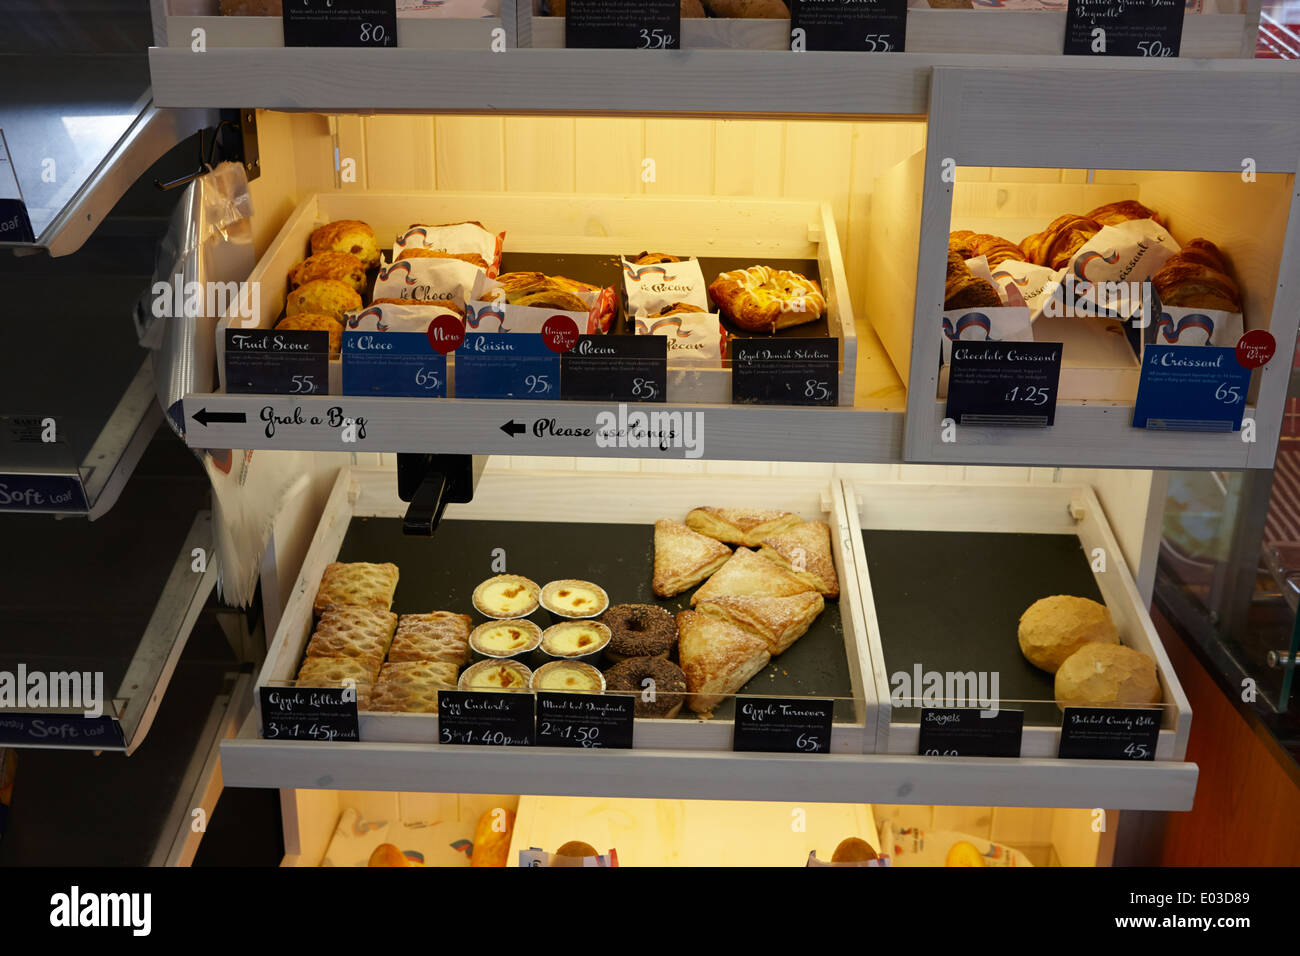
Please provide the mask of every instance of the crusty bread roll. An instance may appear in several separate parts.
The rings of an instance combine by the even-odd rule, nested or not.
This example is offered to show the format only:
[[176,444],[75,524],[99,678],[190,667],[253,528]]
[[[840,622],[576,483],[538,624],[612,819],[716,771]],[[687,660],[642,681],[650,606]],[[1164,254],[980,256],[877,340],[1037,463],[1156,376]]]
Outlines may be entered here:
[[1067,706],[1137,706],[1161,703],[1162,694],[1154,661],[1146,655],[1125,646],[1114,644],[1091,643],[1082,647],[1067,659],[1055,673],[1055,695],[1058,707],[1063,710]]
[[1036,667],[1054,674],[1065,660],[1086,644],[1096,642],[1111,645],[1119,644],[1118,632],[1107,607],[1087,598],[1064,595],[1056,595],[1035,601],[1020,617],[1018,633],[1019,645],[1025,657]]

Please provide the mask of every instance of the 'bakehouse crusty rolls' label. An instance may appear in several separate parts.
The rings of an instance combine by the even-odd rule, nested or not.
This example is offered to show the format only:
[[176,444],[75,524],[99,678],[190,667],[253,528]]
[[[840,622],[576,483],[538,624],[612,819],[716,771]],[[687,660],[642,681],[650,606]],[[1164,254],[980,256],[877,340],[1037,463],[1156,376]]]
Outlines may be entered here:
[[693,257],[679,262],[667,262],[639,265],[625,257],[621,260],[627,304],[627,314],[632,317],[654,314],[674,305],[684,303],[707,311],[709,307],[707,288],[699,261]]

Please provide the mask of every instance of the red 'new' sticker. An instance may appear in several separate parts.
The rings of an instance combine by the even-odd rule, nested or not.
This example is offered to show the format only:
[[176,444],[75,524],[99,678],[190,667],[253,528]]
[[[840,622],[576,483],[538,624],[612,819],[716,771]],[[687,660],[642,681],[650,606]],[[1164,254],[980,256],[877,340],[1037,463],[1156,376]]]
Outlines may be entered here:
[[570,317],[565,315],[553,315],[544,322],[541,333],[545,344],[552,352],[561,353],[569,351],[577,345],[579,334],[577,323]]
[[1252,369],[1261,367],[1269,362],[1275,354],[1276,348],[1276,342],[1273,335],[1268,330],[1256,329],[1245,333],[1238,341],[1235,348],[1236,358],[1241,366]]
[[456,315],[443,314],[434,318],[430,323],[427,329],[426,334],[433,349],[439,353],[445,355],[457,349],[463,343],[465,335],[464,320]]

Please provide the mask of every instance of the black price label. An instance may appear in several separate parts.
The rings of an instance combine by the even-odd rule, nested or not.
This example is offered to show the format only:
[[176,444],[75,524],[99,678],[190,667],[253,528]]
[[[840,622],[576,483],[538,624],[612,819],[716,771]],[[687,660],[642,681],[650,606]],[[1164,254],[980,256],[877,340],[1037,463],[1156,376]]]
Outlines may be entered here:
[[784,338],[762,339],[733,338],[730,342],[733,403],[830,406],[838,405],[838,340],[833,338]]
[[396,0],[284,0],[282,10],[285,47],[391,47],[397,45],[397,25]]
[[330,349],[328,332],[305,330],[272,330],[227,328],[226,333],[226,393],[323,395],[328,393]]
[[791,698],[738,697],[736,701],[736,714],[733,733],[733,752],[829,753],[834,702],[830,700]]
[[679,49],[681,29],[680,0],[567,0],[565,11],[565,26],[566,46],[570,48],[588,48],[658,50]]
[[549,692],[537,692],[537,724],[536,743],[540,746],[575,747],[594,749],[630,749],[633,745],[634,710],[635,698],[630,696]]
[[881,52],[900,52],[905,49],[907,14],[907,0],[790,0],[791,24],[791,49],[796,51],[819,50]]
[[970,708],[923,708],[921,714],[918,755],[930,756],[1020,757],[1023,723],[1023,710],[1000,710],[996,713]]
[[667,340],[664,336],[580,335],[577,345],[560,356],[562,399],[630,402],[666,402],[666,368]]
[[1068,707],[1064,710],[1058,754],[1059,758],[1130,760],[1154,760],[1161,720],[1161,711],[1157,709],[1135,709]]
[[1179,56],[1185,8],[1184,0],[1068,0],[1064,53],[1068,55],[1149,57],[1162,58]]
[[439,743],[452,745],[531,746],[534,741],[534,697],[532,693],[514,692],[440,691],[438,695],[439,717]]
[[319,688],[297,688],[260,687],[262,734],[263,739],[334,741],[359,741],[359,725],[355,687]]
[[945,417],[964,425],[1051,426],[1054,421],[1063,348],[1061,343],[986,341],[958,341],[953,343]]

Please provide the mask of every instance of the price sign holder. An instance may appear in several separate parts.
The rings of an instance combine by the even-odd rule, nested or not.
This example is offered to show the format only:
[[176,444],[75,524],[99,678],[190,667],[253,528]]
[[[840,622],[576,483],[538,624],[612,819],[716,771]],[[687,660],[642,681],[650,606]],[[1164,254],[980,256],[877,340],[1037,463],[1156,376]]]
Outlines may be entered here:
[[440,691],[438,695],[439,715],[439,743],[453,745],[504,746],[532,746],[534,738],[534,697],[533,693],[513,692]]
[[1133,427],[1161,430],[1230,432],[1240,430],[1252,372],[1239,363],[1234,347],[1147,345],[1143,352],[1140,376],[1132,423]]
[[406,397],[445,397],[447,393],[447,357],[435,351],[427,334],[418,332],[345,332],[342,338],[342,391],[343,395]]
[[226,392],[233,394],[266,394],[321,395],[328,393],[330,349],[328,332],[307,330],[276,330],[227,328],[226,333],[225,365],[226,369]]
[[0,242],[29,243],[35,242],[35,236],[8,149],[3,130],[0,128]]
[[455,354],[456,398],[522,399],[527,400],[557,400],[560,396],[561,356],[548,347],[541,334],[525,333],[467,333],[464,342]]
[[907,0],[789,0],[791,16],[791,49],[798,50],[889,52],[902,52],[906,48]]
[[995,714],[975,708],[922,708],[921,715],[918,754],[927,756],[1020,757],[1024,713],[1019,710],[1000,710]]
[[1154,760],[1162,713],[1159,709],[1136,709],[1068,707],[1064,710],[1058,754],[1059,758],[1130,760]]
[[833,338],[732,338],[729,343],[732,375],[732,403],[737,404],[760,404],[834,406],[838,404],[838,340]]
[[574,747],[592,749],[630,749],[633,745],[635,696],[548,692],[537,692],[536,745],[541,746]]
[[733,752],[828,753],[830,746],[834,700],[824,699],[752,697],[737,697],[733,735]]
[[1063,348],[1063,343],[960,341],[953,343],[945,416],[962,425],[1033,426],[1053,426]]
[[561,356],[561,395],[563,399],[629,402],[666,402],[667,340],[664,336],[642,335],[580,335],[576,346]]
[[20,712],[9,710],[0,712],[0,744],[49,746],[56,743],[61,747],[91,749],[112,749],[125,747],[125,740],[121,725],[116,718],[105,715],[95,717],[55,712],[28,711]]
[[586,48],[663,50],[680,48],[681,25],[680,0],[568,0],[565,9],[565,45],[569,48]]
[[355,688],[259,687],[262,737],[266,739],[332,741],[359,741],[359,723]]
[[396,0],[283,0],[282,15],[285,47],[391,47],[397,45],[397,27]]
[[84,487],[79,477],[71,475],[49,474],[0,474],[0,511],[62,512],[83,513],[89,510]]
[[1185,8],[1184,0],[1068,0],[1064,50],[1065,55],[1146,57],[1163,58],[1179,56]]

